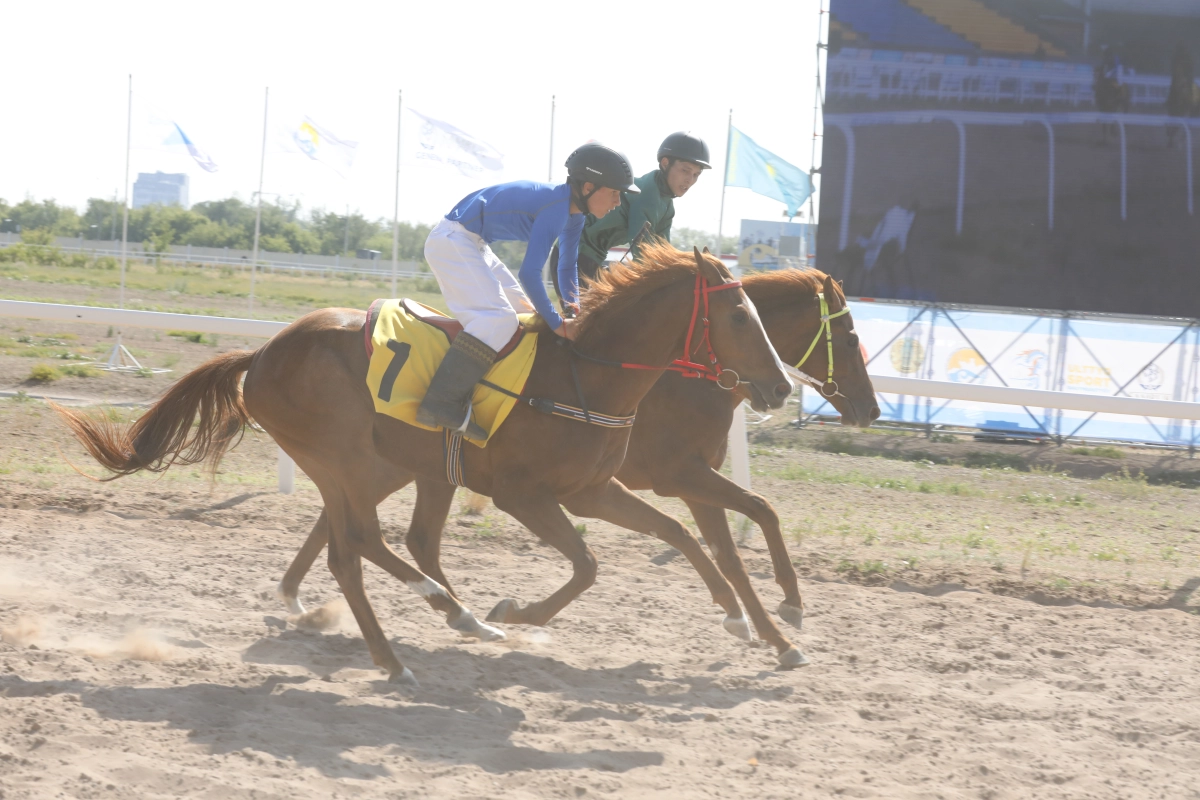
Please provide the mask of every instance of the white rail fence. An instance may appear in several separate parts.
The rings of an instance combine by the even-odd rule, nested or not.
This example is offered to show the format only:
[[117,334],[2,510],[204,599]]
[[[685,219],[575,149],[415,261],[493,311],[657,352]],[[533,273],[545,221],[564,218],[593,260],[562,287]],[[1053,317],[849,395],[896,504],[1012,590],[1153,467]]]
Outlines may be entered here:
[[[870,376],[876,391],[914,396],[963,400],[1021,406],[1190,420],[1200,420],[1200,403],[1115,396],[1101,396],[1052,391],[978,385],[889,376]],[[0,316],[63,322],[85,323],[165,330],[183,329],[197,332],[269,338],[289,324],[283,322],[42,303],[22,301],[0,300]],[[289,494],[294,490],[294,463],[280,448],[279,453],[279,492]],[[747,444],[743,425],[730,430],[731,459],[736,463],[748,463]],[[742,474],[745,484],[749,483],[748,474]]]

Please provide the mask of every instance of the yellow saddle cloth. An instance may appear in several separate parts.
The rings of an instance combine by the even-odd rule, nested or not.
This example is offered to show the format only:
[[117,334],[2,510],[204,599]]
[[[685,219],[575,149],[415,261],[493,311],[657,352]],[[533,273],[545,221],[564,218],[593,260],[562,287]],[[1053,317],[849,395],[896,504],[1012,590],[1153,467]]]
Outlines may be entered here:
[[[416,422],[416,413],[436,370],[451,345],[445,332],[411,314],[398,299],[376,301],[368,315],[367,348],[370,354],[370,362],[366,380],[377,411],[424,430],[439,430]],[[515,393],[522,392],[532,368],[536,351],[537,334],[527,332],[513,350],[496,362],[485,376],[486,380]],[[516,403],[517,399],[478,385],[472,399],[475,421],[492,436],[500,427]],[[424,312],[441,313],[409,299]],[[483,448],[487,443],[468,439],[473,444]]]

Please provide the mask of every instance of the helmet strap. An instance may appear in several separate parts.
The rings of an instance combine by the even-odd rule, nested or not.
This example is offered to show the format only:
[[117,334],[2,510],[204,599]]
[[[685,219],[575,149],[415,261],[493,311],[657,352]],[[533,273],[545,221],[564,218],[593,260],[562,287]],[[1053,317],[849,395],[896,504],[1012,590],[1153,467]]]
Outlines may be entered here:
[[586,181],[576,178],[570,180],[571,192],[572,200],[580,211],[585,214],[589,214],[588,202],[591,196],[595,194],[600,188],[598,184],[593,183],[594,189],[588,193],[583,193],[583,186]]
[[669,172],[672,166],[680,159],[672,156],[664,156],[667,160],[667,164],[664,169],[661,165],[662,158],[659,159],[659,170],[662,175],[663,184],[667,187],[667,191],[671,194],[672,198],[677,198],[670,186],[668,179]]

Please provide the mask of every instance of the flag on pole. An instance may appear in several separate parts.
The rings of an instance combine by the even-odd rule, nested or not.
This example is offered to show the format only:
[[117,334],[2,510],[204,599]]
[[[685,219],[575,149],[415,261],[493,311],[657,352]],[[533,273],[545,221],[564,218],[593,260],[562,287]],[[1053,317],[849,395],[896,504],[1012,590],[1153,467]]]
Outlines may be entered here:
[[218,166],[208,154],[197,146],[183,131],[179,123],[171,122],[175,132],[169,136],[165,144],[181,144],[185,146],[188,152],[200,167],[210,173],[218,171]]
[[787,162],[756,144],[752,139],[737,129],[731,127],[729,148],[724,185],[748,188],[757,193],[780,201],[786,204],[789,216],[795,216],[802,205],[814,191],[810,176],[803,170]]
[[347,177],[353,164],[358,142],[341,139],[309,117],[304,116],[293,125],[289,125],[284,132],[285,146],[329,167],[342,177]]
[[408,110],[419,119],[420,125],[416,135],[412,158],[416,163],[439,164],[455,168],[462,176],[474,178],[490,173],[490,178],[495,179],[504,169],[503,154],[490,144],[446,122],[429,117],[409,108]]

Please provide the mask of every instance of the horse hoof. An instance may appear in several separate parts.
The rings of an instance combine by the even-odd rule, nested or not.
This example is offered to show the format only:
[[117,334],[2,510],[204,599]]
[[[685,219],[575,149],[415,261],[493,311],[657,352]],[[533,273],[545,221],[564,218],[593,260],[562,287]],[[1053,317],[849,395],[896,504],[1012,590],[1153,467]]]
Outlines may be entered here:
[[804,616],[804,609],[781,601],[776,611],[780,617],[794,628],[801,630]]
[[397,673],[393,672],[388,679],[389,683],[415,688],[419,688],[420,685],[411,671],[408,667],[404,667],[401,672]]
[[283,601],[291,614],[296,615],[301,615],[305,613],[305,608],[296,596],[289,596],[284,590],[282,580],[277,586],[276,594],[279,599]]
[[753,639],[748,623],[744,617],[739,617],[727,616],[722,623],[724,628],[730,633],[741,640],[748,642]]
[[793,645],[778,656],[778,660],[781,667],[785,669],[791,669],[809,664],[809,659],[804,655],[800,649]]
[[504,641],[507,637],[504,631],[479,622],[471,611],[464,609],[458,618],[452,622],[448,623],[451,628],[458,631],[463,637],[474,638],[485,642],[498,641]]
[[510,616],[520,610],[520,605],[516,600],[510,599],[504,599],[499,602],[489,613],[486,618],[486,622],[499,623],[511,623]]

